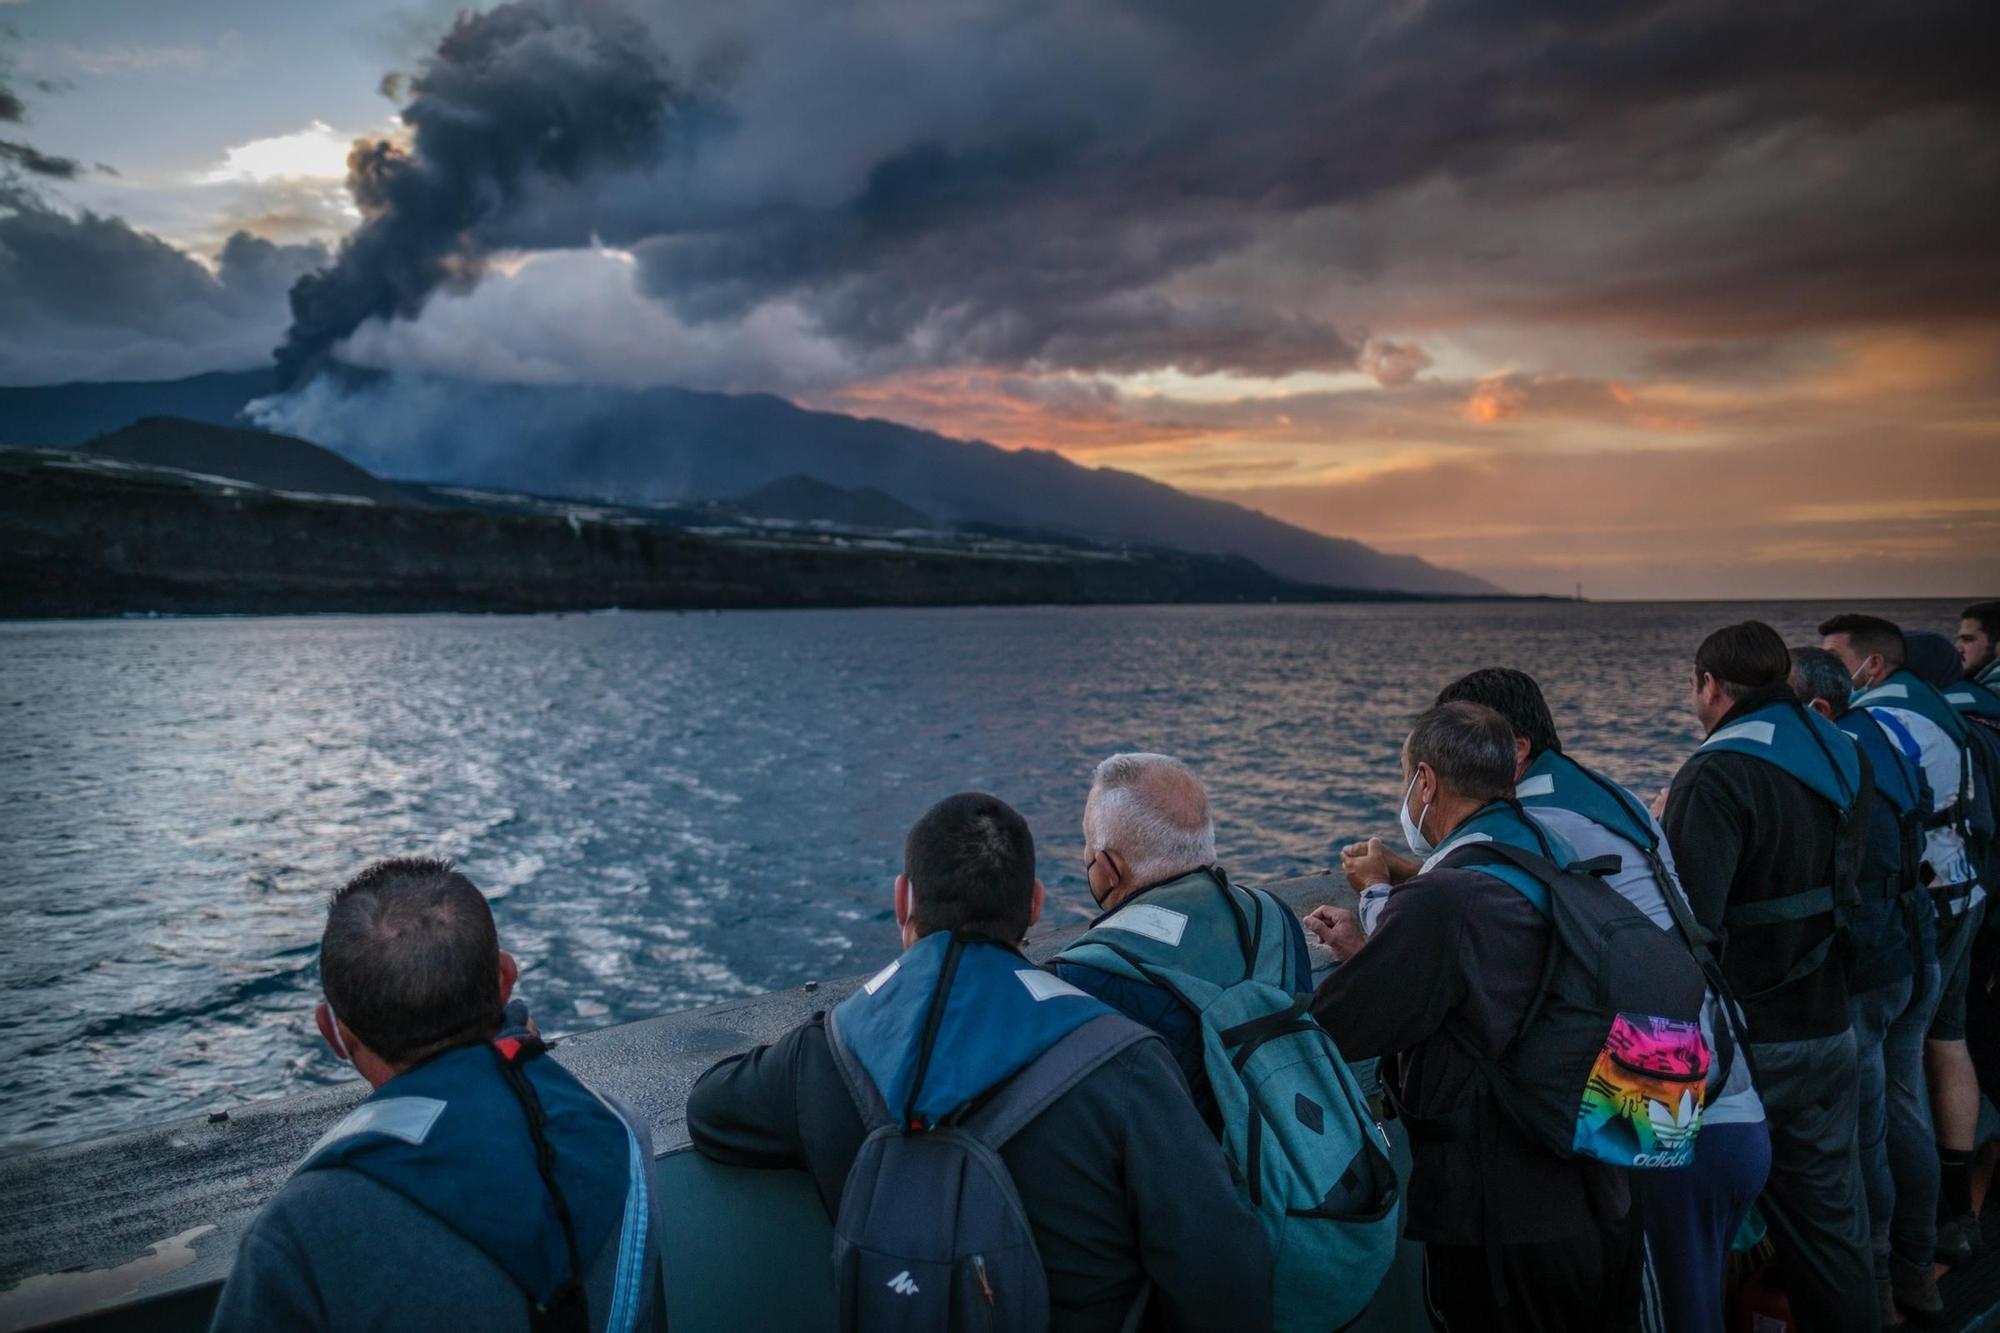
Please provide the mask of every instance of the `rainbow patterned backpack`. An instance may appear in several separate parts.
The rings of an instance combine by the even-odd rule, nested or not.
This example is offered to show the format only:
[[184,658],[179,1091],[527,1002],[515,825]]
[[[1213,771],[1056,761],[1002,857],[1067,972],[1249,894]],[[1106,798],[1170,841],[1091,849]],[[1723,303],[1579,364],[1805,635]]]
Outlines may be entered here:
[[1548,858],[1496,839],[1462,844],[1439,864],[1486,872],[1520,891],[1550,920],[1551,942],[1539,987],[1511,1044],[1497,1059],[1488,1058],[1462,1033],[1458,1044],[1482,1066],[1489,1091],[1502,1112],[1533,1141],[1560,1157],[1590,1159],[1625,1168],[1674,1168],[1691,1163],[1702,1114],[1710,1053],[1699,1026],[1706,984],[1698,962],[1679,938],[1658,926],[1593,872],[1616,866],[1560,866]]

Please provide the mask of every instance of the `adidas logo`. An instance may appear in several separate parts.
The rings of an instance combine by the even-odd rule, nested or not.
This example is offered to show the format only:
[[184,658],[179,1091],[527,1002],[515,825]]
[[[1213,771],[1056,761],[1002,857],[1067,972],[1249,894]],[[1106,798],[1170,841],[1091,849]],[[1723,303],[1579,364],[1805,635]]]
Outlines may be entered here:
[[890,1289],[900,1295],[909,1296],[917,1294],[920,1290],[918,1285],[911,1277],[908,1270],[903,1270],[885,1283]]

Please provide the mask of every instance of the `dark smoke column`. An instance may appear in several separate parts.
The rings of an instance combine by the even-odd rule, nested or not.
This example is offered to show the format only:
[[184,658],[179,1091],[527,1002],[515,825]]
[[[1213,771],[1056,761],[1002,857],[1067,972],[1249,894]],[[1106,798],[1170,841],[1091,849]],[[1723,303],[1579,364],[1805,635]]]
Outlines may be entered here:
[[675,94],[649,33],[626,12],[600,0],[519,0],[484,14],[462,14],[412,83],[403,119],[413,132],[410,148],[359,141],[349,156],[348,187],[365,221],[343,241],[332,266],[301,278],[290,293],[293,322],[276,354],[281,389],[310,378],[334,345],[371,317],[414,317],[438,286],[477,282],[486,250],[485,230],[521,203],[525,190],[544,180],[575,184],[591,171],[642,164],[656,155]]

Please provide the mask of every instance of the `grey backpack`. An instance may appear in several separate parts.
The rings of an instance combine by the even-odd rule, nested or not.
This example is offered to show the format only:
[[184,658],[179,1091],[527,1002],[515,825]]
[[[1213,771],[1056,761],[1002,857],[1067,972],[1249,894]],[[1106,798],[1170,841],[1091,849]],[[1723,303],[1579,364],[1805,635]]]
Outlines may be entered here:
[[1049,1299],[1045,1271],[1020,1199],[998,1149],[1088,1074],[1138,1041],[1159,1038],[1119,1014],[1096,1017],[1059,1040],[970,1113],[925,1132],[909,1133],[889,1112],[865,1068],[840,1037],[836,1011],[828,1023],[831,1051],[869,1132],[847,1176],[835,1225],[833,1258],[840,1327],[849,1333],[945,1333],[948,1329],[1040,1333],[1049,1327]]

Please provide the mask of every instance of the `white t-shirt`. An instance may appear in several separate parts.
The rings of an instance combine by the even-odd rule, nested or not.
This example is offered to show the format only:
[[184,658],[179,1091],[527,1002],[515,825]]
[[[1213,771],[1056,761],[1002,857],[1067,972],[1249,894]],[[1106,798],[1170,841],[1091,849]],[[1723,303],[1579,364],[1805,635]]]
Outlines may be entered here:
[[[1932,789],[1934,812],[1950,808],[1958,798],[1964,757],[1954,738],[1921,713],[1889,705],[1863,704],[1872,715],[1890,715],[1918,744],[1919,754],[1909,756],[1921,766]],[[1948,825],[1926,830],[1924,857],[1936,873],[1935,886],[1972,884],[1963,906],[1954,905],[1954,911],[1965,911],[1985,898],[1985,888],[1978,883],[1959,830]],[[1893,741],[1901,745],[1892,728],[1884,728]]]

